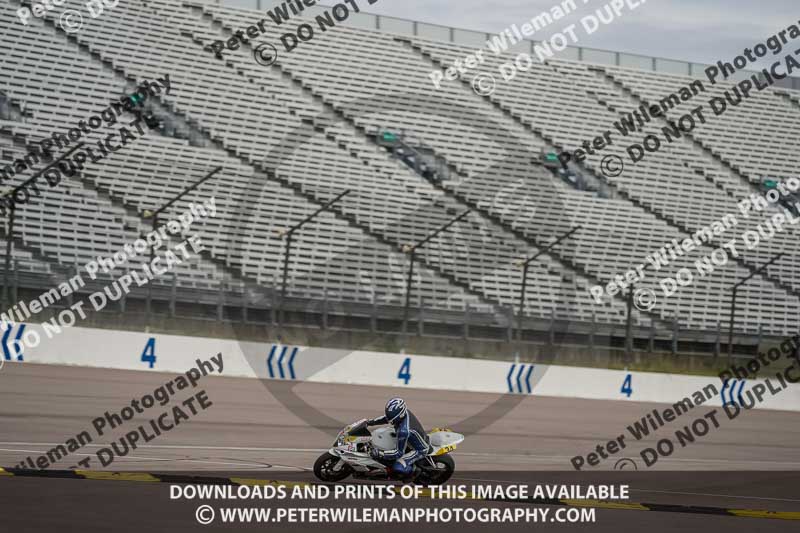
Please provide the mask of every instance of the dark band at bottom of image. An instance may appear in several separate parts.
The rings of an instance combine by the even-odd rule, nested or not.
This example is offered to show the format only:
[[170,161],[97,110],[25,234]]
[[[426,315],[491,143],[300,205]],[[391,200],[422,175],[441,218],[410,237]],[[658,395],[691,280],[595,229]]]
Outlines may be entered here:
[[[753,526],[800,520],[795,499],[791,497],[800,482],[800,472],[756,471],[717,472],[621,471],[588,472],[466,471],[442,485],[376,482],[321,483],[306,472],[293,472],[268,469],[255,471],[115,472],[8,469],[4,473],[18,480],[0,485],[0,494],[5,502],[23,501],[42,491],[53,497],[57,507],[81,495],[115,506],[126,493],[137,495],[126,510],[135,514],[145,505],[156,514],[186,521],[186,525],[304,524],[309,527],[321,524],[496,524],[501,526],[541,523],[554,524],[623,523],[646,512],[662,521],[702,516],[745,520]],[[41,478],[55,477],[70,485],[54,485]],[[61,503],[59,496],[67,489],[71,497]],[[22,513],[30,503],[17,509]]]

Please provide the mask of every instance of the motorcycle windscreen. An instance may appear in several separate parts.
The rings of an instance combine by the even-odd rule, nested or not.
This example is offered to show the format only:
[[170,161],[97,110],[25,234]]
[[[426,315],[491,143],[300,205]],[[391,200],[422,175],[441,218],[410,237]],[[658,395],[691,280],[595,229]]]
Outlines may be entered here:
[[394,450],[397,445],[397,440],[395,431],[391,428],[387,427],[383,427],[372,432],[372,442],[375,447],[381,450]]
[[371,435],[370,431],[366,426],[362,426],[348,432],[349,436],[360,437],[368,437]]

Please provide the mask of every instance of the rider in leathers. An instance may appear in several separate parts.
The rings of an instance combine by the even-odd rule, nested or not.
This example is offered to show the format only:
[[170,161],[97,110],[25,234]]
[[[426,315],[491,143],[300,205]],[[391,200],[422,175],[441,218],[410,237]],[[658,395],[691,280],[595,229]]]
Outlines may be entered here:
[[418,419],[407,407],[404,401],[400,398],[391,398],[385,406],[385,415],[377,418],[367,420],[368,426],[385,424],[389,423],[394,426],[397,438],[397,447],[393,450],[378,450],[373,448],[370,453],[375,459],[394,460],[393,469],[397,472],[404,475],[410,474],[413,470],[413,464],[420,459],[425,457],[430,449],[429,438]]

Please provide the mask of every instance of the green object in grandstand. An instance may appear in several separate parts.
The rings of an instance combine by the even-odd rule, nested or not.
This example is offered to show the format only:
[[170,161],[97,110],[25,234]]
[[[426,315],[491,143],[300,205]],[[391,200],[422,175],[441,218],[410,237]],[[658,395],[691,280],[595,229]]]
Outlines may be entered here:
[[558,157],[556,153],[548,152],[550,153],[546,153],[545,158],[545,160],[549,162],[553,162],[558,161]]
[[383,141],[388,142],[395,142],[397,141],[397,137],[394,133],[388,132],[384,132],[383,131],[382,136]]
[[769,179],[768,179],[763,182],[764,186],[768,189],[774,189],[777,187],[778,183],[777,181]]

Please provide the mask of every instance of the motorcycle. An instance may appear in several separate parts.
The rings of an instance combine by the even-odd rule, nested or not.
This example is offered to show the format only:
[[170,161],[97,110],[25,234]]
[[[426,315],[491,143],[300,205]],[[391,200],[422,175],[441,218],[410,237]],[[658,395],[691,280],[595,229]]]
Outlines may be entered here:
[[332,448],[317,459],[313,468],[314,473],[318,479],[327,482],[339,482],[351,476],[355,479],[366,479],[397,480],[425,485],[437,485],[445,483],[452,475],[455,469],[455,462],[449,454],[464,440],[464,436],[449,429],[435,428],[428,432],[431,445],[427,456],[415,462],[412,473],[404,477],[392,470],[393,460],[374,459],[370,454],[371,447],[381,450],[390,450],[395,449],[397,441],[395,430],[391,427],[381,427],[371,432],[366,425],[367,420],[363,419],[345,427],[338,434]]

